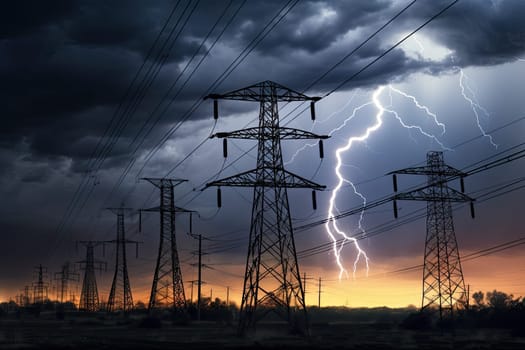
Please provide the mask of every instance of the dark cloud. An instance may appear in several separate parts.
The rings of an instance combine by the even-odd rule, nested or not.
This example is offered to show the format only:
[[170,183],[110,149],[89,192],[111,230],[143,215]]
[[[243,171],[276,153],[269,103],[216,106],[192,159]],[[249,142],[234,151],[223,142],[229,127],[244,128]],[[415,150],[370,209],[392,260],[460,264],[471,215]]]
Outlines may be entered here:
[[436,40],[451,50],[456,60],[456,64],[463,67],[470,66],[495,65],[515,60],[517,56],[522,55],[525,51],[525,23],[523,19],[525,15],[525,4],[519,0],[509,0],[507,1],[493,1],[482,4],[475,1],[462,1],[455,6],[442,18],[438,20],[427,29]]
[[[102,135],[129,84],[174,6],[171,2],[120,1],[108,3],[103,1],[49,2],[29,2],[14,3],[3,13],[0,70],[1,79],[8,88],[0,98],[7,121],[1,130],[0,143],[7,147],[25,138],[37,156],[64,156],[80,160],[92,154],[88,151]],[[228,85],[253,83],[258,80],[275,79],[301,90],[400,9],[402,5],[383,0],[352,3],[315,1],[300,2],[257,48]],[[426,30],[438,41],[454,51],[455,64],[462,66],[500,63],[522,53],[524,42],[523,6],[517,1],[494,2],[491,6],[480,6],[471,0],[458,4]],[[133,137],[180,70],[176,65],[185,62],[226,5],[211,1],[204,1],[198,4],[184,31],[167,58],[166,64],[150,87],[134,117],[122,131],[121,142]],[[231,48],[232,54],[223,56],[226,62],[251,41],[284,4],[279,1],[259,3],[247,3],[219,43]],[[436,74],[449,67],[442,63],[419,61],[406,57],[402,50],[396,50],[343,88],[347,89],[383,83],[423,70]],[[329,90],[341,81],[341,77],[350,76],[388,47],[383,41],[389,36],[381,36],[368,44],[316,86],[316,90]],[[182,115],[191,101],[200,95],[212,80],[210,74],[207,79],[193,79],[170,110],[170,116]],[[439,2],[428,6],[416,5],[400,18],[401,27],[410,26],[435,13],[446,2]],[[180,28],[195,3],[181,2],[176,9],[164,35],[157,44],[159,48],[173,28]],[[211,55],[202,68],[218,76],[223,68],[214,64]],[[254,69],[250,77],[243,68],[249,64],[272,66],[271,70]],[[235,3],[228,9],[223,25],[241,3]],[[118,156],[126,150],[117,147],[112,155]],[[169,122],[172,117],[163,120],[155,130]],[[163,59],[168,52],[170,41],[164,48]],[[395,24],[386,33],[395,30]]]
[[[2,124],[0,131],[0,194],[13,202],[0,205],[2,229],[17,238],[10,241],[17,246],[34,237],[44,246],[55,237],[55,230],[85,172],[97,146],[108,145],[100,172],[89,178],[83,193],[94,193],[77,221],[75,212],[68,232],[61,237],[62,246],[46,246],[46,250],[60,250],[76,237],[102,234],[92,227],[94,214],[103,204],[119,205],[124,198],[134,206],[142,206],[149,186],[137,185],[138,170],[136,166],[108,204],[105,200],[134,155],[138,165],[163,135],[179,121],[209,87],[286,3],[282,1],[247,1],[208,57],[171,105],[164,104],[156,111],[165,113],[143,143],[139,143],[159,113],[151,115],[221,13],[226,10],[225,16],[206,43],[208,47],[243,2],[236,0],[227,9],[228,2],[201,0],[176,43],[170,41],[158,52],[185,8],[185,14],[177,26],[182,25],[196,2],[124,0],[114,1],[14,1],[4,4],[0,17],[0,79],[3,87],[0,97]],[[384,0],[348,1],[313,1],[300,1],[290,12],[215,91],[221,93],[264,80],[273,80],[300,92],[386,22],[408,2]],[[456,72],[458,67],[495,65],[512,61],[525,52],[525,5],[519,0],[482,2],[462,0],[444,15],[427,26],[420,34],[451,50],[452,54],[439,61],[414,57],[400,46],[340,89],[370,88],[389,82],[405,82],[410,75],[420,72],[435,76]],[[200,183],[222,169],[222,155],[217,142],[189,157],[182,167],[192,179],[191,185],[180,187],[198,199],[190,205],[204,212],[202,226],[212,232],[227,227],[245,234],[249,227],[251,191],[223,191],[225,207],[217,217],[213,194],[198,191]],[[219,131],[242,127],[237,120],[258,109],[258,104],[220,102],[221,119],[213,130],[211,102],[206,100],[185,125],[173,135],[170,143],[150,162],[143,175],[159,175],[186,156],[210,130]],[[410,32],[449,2],[443,1],[418,2],[383,32],[310,89],[307,93],[320,94],[329,91],[373,60],[404,34]],[[125,93],[176,3],[178,7],[137,81],[147,73],[152,74],[164,63],[145,94],[132,99]],[[390,157],[363,171],[366,176],[399,167],[399,161],[415,148],[412,144],[399,151],[399,157]],[[298,195],[292,203],[298,219],[311,212],[307,196]],[[9,258],[25,260],[16,273],[29,270],[35,263],[20,251],[9,251]],[[326,239],[320,229],[300,243],[301,249],[309,248],[313,238],[323,243]],[[255,160],[251,157],[244,164],[224,170],[223,176],[254,167]],[[322,164],[319,182],[329,185],[333,175],[326,162]],[[235,260],[245,252],[245,241],[222,258]],[[305,169],[314,174],[315,163],[297,161],[298,173]],[[388,141],[392,136],[408,137],[390,124],[389,134],[380,136]],[[325,145],[327,156],[341,139],[336,135]],[[392,254],[407,254],[407,247],[399,239]],[[229,143],[230,153],[245,151],[245,144]],[[169,101],[196,63],[194,61],[169,96]],[[363,165],[371,158],[367,152],[351,161]],[[247,198],[239,211],[239,192]],[[414,255],[422,249],[413,245],[408,253]],[[336,103],[333,99],[320,102],[321,107]],[[325,193],[319,195],[319,206],[328,197]],[[344,210],[357,204],[339,203]],[[378,256],[385,247],[373,246]],[[424,86],[425,92],[433,94],[432,86]],[[391,145],[377,150],[386,154]],[[155,242],[152,238],[149,248],[153,253]],[[84,205],[82,196],[76,208]],[[377,187],[366,192],[376,194]],[[133,112],[133,117],[119,119]],[[202,58],[204,49],[195,57]],[[26,212],[33,220],[25,220]],[[408,238],[412,230],[403,232]],[[31,247],[31,254],[40,247]]]
[[50,177],[52,173],[50,167],[46,164],[38,166],[33,166],[26,172],[22,174],[21,175],[21,182],[31,183],[40,182],[46,182]]
[[[0,75],[5,86],[9,86],[0,97],[6,121],[0,131],[0,144],[9,147],[23,139],[30,144],[33,152],[44,157],[62,155],[74,158],[86,156],[89,152],[76,143],[86,144],[85,138],[100,138],[135,74],[142,63],[160,28],[172,7],[172,3],[160,2],[147,6],[142,2],[116,2],[110,6],[103,1],[95,2],[60,3],[55,1],[41,11],[42,5],[24,4],[28,8],[34,8],[32,26],[14,21],[4,21],[6,35],[0,41],[1,58],[0,63]],[[150,108],[177,72],[177,68],[168,64],[184,58],[197,47],[193,41],[179,39],[176,51],[164,46],[163,58],[166,63],[158,79],[151,85],[149,94],[143,97],[142,104]],[[8,11],[15,13],[15,19],[22,10],[17,4]],[[154,72],[159,66],[150,62],[146,68],[153,67],[149,72]]]
[[25,0],[23,1],[10,2],[9,4],[4,4],[3,10],[0,14],[0,39],[10,38],[23,36],[38,30],[48,25],[52,25],[68,18],[76,10],[77,1],[57,0],[43,2],[36,0]]
[[[276,54],[283,56],[296,50],[304,51],[310,53],[315,53],[326,49],[337,42],[343,36],[352,30],[369,25],[373,16],[389,10],[391,2],[383,0],[350,3],[345,1],[326,2],[322,1],[310,1],[298,3],[295,8],[290,11],[285,20],[280,23],[278,29],[274,31],[258,46],[257,51],[264,55]],[[245,18],[244,29],[239,38],[245,42],[249,42],[270,19],[267,2],[251,7]],[[283,2],[272,3],[272,15],[282,8]],[[266,17],[260,14],[267,13]]]

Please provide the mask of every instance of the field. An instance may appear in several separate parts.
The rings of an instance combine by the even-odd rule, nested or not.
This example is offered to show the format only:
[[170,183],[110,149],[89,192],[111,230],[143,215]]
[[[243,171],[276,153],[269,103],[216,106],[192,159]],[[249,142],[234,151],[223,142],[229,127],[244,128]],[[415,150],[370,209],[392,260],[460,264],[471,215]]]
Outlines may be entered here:
[[513,336],[513,331],[502,329],[461,329],[442,331],[438,329],[426,330],[408,330],[400,327],[399,323],[391,318],[383,322],[340,321],[336,322],[313,322],[310,337],[305,337],[288,334],[286,324],[277,322],[259,324],[256,334],[249,334],[242,338],[237,337],[235,326],[208,322],[192,322],[186,325],[175,325],[168,320],[149,328],[138,318],[128,318],[88,317],[76,315],[67,315],[63,321],[44,314],[39,317],[6,318],[0,319],[0,349],[151,349],[239,349],[248,348],[271,349],[395,349],[525,349],[525,337]]

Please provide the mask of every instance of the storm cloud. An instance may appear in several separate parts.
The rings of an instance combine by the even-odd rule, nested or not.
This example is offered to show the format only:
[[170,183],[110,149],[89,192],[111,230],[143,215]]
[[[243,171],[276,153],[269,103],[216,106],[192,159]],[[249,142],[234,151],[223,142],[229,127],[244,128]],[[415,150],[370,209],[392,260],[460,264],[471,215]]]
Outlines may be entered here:
[[[344,107],[352,93],[363,94],[379,85],[392,83],[410,85],[455,116],[457,101],[452,98],[450,79],[461,69],[504,68],[525,55],[525,4],[519,0],[491,1],[461,0],[410,39],[421,38],[420,49],[413,40],[400,45],[346,84],[341,84],[447,5],[450,1],[418,1],[369,42],[319,80],[321,76],[407,5],[409,1],[377,0],[349,1],[183,1],[100,0],[46,1],[30,0],[6,2],[0,14],[0,104],[2,123],[0,130],[0,194],[13,202],[0,204],[1,226],[17,239],[3,237],[5,246],[32,239],[45,247],[47,236],[51,237],[41,258],[76,238],[98,235],[100,226],[111,226],[114,218],[100,214],[100,207],[112,196],[112,206],[126,201],[134,206],[142,206],[145,190],[135,190],[140,177],[151,174],[162,176],[178,162],[182,164],[172,176],[197,177],[187,187],[189,198],[199,193],[201,181],[223,170],[222,158],[215,163],[216,143],[205,152],[190,154],[198,142],[214,131],[211,104],[201,98],[231,64],[238,65],[212,92],[221,93],[266,80],[272,80],[298,91],[321,96],[339,87],[326,104],[318,103],[319,114],[351,113]],[[207,229],[225,227],[245,233],[248,222],[250,195],[242,193],[248,199],[238,211],[247,217],[238,222],[239,212],[216,216],[214,207],[205,201],[193,203],[211,217],[201,225]],[[221,102],[218,129],[240,128],[257,113],[258,105]],[[400,156],[384,155],[392,147],[386,143],[364,150],[380,157],[376,164],[361,171],[367,174],[397,167],[417,151],[413,146],[397,145]],[[61,237],[54,237],[70,201],[85,214],[69,225]],[[493,97],[497,112],[503,119],[525,111],[516,107],[519,98],[514,95],[512,108]],[[320,165],[319,181],[330,185],[332,159]],[[19,250],[10,252],[9,259],[27,259],[39,249],[32,247],[27,254]],[[445,80],[442,98],[427,81]],[[409,138],[389,124],[391,135],[382,135],[382,140],[391,141],[395,136]],[[402,243],[392,242],[384,255],[394,258]],[[37,262],[28,261],[17,271],[3,271],[13,278]],[[233,142],[230,148],[234,156],[251,145]],[[255,161],[251,158],[237,167],[225,168],[225,174],[232,174]],[[77,204],[74,200],[77,185],[89,182]],[[295,167],[313,173],[312,164],[299,160]],[[245,245],[240,245],[229,253],[237,259],[245,252]],[[360,153],[349,166],[366,163],[368,157]],[[493,149],[479,145],[470,153],[488,154]],[[310,212],[300,199],[295,198],[299,213]],[[314,125],[327,132],[336,125],[328,122]],[[326,147],[332,147],[343,138],[336,133]],[[229,192],[223,198],[235,202],[239,193]],[[149,242],[145,251],[154,254],[154,242]],[[466,129],[467,122],[463,118],[455,126]],[[452,143],[464,135],[451,132]],[[306,234],[309,240],[319,243],[320,237]],[[412,81],[414,76],[423,77],[421,85]],[[410,245],[410,253],[421,250]],[[186,237],[181,245],[193,243]],[[23,220],[27,212],[32,220]],[[516,75],[505,70],[504,76]],[[364,187],[374,194],[377,189]]]

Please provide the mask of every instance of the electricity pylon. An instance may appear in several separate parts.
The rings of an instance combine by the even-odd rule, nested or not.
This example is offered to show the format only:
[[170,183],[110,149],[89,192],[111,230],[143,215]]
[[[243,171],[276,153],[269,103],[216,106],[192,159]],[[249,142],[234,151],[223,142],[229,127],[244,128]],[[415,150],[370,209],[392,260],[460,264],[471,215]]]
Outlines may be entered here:
[[37,277],[37,282],[33,282],[33,304],[41,304],[48,299],[48,283],[44,281],[44,275],[47,274],[47,269],[40,264],[36,269]]
[[[394,191],[397,192],[397,183],[396,174],[426,175],[428,180],[425,188],[403,193],[399,193],[394,196],[394,213],[397,218],[397,207],[396,200],[404,200],[427,201],[427,207],[426,234],[424,260],[422,304],[421,310],[438,307],[440,320],[443,320],[444,316],[453,317],[454,308],[458,309],[465,308],[467,295],[461,266],[458,246],[454,229],[452,210],[452,202],[471,202],[471,214],[474,218],[473,203],[474,199],[464,194],[464,186],[463,179],[467,174],[445,164],[442,152],[432,151],[427,153],[427,166],[403,169],[392,172],[393,176]],[[461,179],[461,192],[448,186],[446,182],[457,178]]]
[[69,262],[66,262],[62,267],[61,272],[56,272],[54,278],[59,284],[58,290],[60,303],[63,303],[67,301],[69,288],[69,282],[79,282],[79,274],[73,271],[71,271]]
[[[285,170],[282,157],[281,140],[302,139],[324,139],[328,137],[297,129],[279,126],[278,102],[311,101],[312,120],[315,118],[314,103],[320,98],[307,96],[271,81],[265,81],[254,85],[223,94],[212,94],[206,97],[214,100],[214,119],[218,117],[218,99],[250,101],[260,103],[259,125],[255,127],[229,132],[216,133],[213,137],[223,138],[223,154],[227,155],[226,138],[245,139],[253,139],[258,140],[257,168],[209,183],[205,187],[218,186],[218,203],[220,207],[220,186],[254,187],[251,225],[238,332],[242,336],[247,329],[255,329],[256,322],[269,311],[275,311],[286,320],[293,330],[308,332],[308,328],[304,292],[299,271],[288,200],[287,188],[308,188],[321,191],[325,187]],[[319,148],[322,153],[322,140]]]
[[84,274],[80,299],[79,308],[80,311],[93,312],[99,311],[99,299],[95,273],[95,269],[102,271],[103,266],[107,268],[106,262],[100,261],[94,259],[94,249],[95,247],[104,243],[103,241],[77,241],[86,247],[86,259],[77,263],[83,264]]
[[148,309],[150,312],[156,309],[170,308],[174,311],[180,311],[185,312],[186,308],[186,301],[181,270],[177,248],[175,230],[175,213],[179,212],[188,213],[192,211],[175,206],[174,201],[174,187],[188,180],[161,178],[143,178],[160,189],[160,203],[158,207],[147,209],[141,209],[141,211],[150,211],[159,212],[160,216],[160,231],[159,250],[153,280]]
[[27,285],[21,290],[22,294],[20,296],[20,304],[21,306],[26,307],[30,305],[31,303],[31,297],[30,286],[27,286]]
[[117,236],[116,240],[105,241],[105,243],[116,243],[116,259],[115,272],[108,300],[107,309],[108,312],[122,311],[127,312],[133,310],[133,302],[127,267],[126,250],[126,243],[132,243],[136,244],[136,253],[138,257],[138,244],[141,242],[126,239],[125,236],[124,215],[126,211],[130,211],[132,209],[120,207],[122,208],[107,208],[117,215]]

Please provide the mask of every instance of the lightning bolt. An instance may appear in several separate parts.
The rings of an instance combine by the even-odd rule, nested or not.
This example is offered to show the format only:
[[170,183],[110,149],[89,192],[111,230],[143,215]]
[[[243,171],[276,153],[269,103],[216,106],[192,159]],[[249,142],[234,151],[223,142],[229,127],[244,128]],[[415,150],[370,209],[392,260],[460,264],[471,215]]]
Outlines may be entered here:
[[[345,104],[340,109],[335,111],[322,121],[315,120],[310,130],[311,132],[317,123],[322,124],[331,120],[334,116],[339,114],[343,112],[353,101],[356,95],[356,91],[353,94]],[[318,145],[320,141],[317,141],[313,143],[307,143],[295,151],[295,152],[290,159],[284,163],[285,166],[290,164],[294,162],[296,157],[301,153],[308,148],[312,148]],[[355,116],[355,109],[354,113],[349,117],[337,128],[331,131],[328,135],[331,136],[335,132],[346,126],[346,123]]]
[[464,99],[469,103],[474,114],[476,118],[477,125],[483,136],[488,138],[491,144],[497,149],[498,146],[494,141],[491,135],[486,133],[480,122],[480,116],[478,110],[482,112],[487,118],[491,118],[489,112],[483,107],[479,103],[474,92],[468,83],[468,77],[461,68],[457,67],[455,68],[459,69],[460,75],[459,84],[461,89],[461,93]]
[[[415,129],[425,136],[433,140],[442,148],[446,150],[452,151],[453,150],[447,147],[434,135],[424,131],[420,126],[412,124],[406,124],[395,110],[382,107],[386,111],[394,115],[394,116],[402,126],[407,129]],[[446,132],[446,128],[444,124],[439,121],[435,113],[431,112],[427,107],[420,104],[414,96],[405,93],[389,85],[389,89],[398,93],[412,100],[416,106],[420,109],[424,110],[428,115],[432,117],[434,121],[442,130],[442,135]]]
[[414,35],[412,38],[414,41],[419,47],[419,54],[422,59],[423,55],[425,49],[423,45],[419,39]]
[[[432,139],[444,149],[451,150],[443,144],[436,136],[423,130],[420,126],[408,123],[403,120],[396,111],[392,109],[392,92],[397,93],[411,100],[417,108],[422,110],[433,119],[434,123],[441,128],[443,134],[447,131],[444,124],[439,121],[436,114],[432,112],[429,108],[423,105],[413,96],[393,87],[394,86],[388,85],[391,102],[389,107],[384,107],[379,98],[387,86],[379,86],[374,92],[372,96],[372,101],[355,108],[352,114],[338,128],[331,130],[330,135],[343,128],[350,120],[354,118],[357,112],[367,106],[373,104],[378,111],[375,117],[375,122],[372,126],[368,127],[362,135],[349,137],[345,145],[337,149],[335,153],[337,164],[334,170],[337,178],[337,184],[332,191],[329,203],[325,228],[333,243],[333,251],[336,258],[336,262],[340,270],[339,275],[340,280],[345,274],[348,278],[348,273],[344,266],[341,253],[346,243],[349,242],[353,245],[357,252],[353,265],[353,275],[354,279],[359,262],[364,259],[367,275],[369,270],[369,258],[366,253],[358,244],[357,239],[343,231],[337,224],[335,217],[339,211],[335,203],[339,192],[345,183],[349,185],[357,196],[361,198],[364,208],[367,202],[366,197],[358,191],[354,183],[344,177],[341,171],[343,165],[342,155],[351,149],[355,142],[365,142],[369,138],[371,134],[380,129],[383,123],[383,115],[386,113],[392,114],[402,127],[410,130],[414,129],[418,131],[423,135]],[[364,210],[362,210],[359,219],[359,229],[363,235],[366,234],[362,224],[364,217]],[[342,238],[342,242],[338,246],[338,238]]]
[[[445,124],[439,121],[437,115],[431,111],[430,110],[427,106],[421,105],[417,99],[412,95],[410,95],[400,90],[395,88],[391,85],[389,85],[389,89],[409,99],[413,102],[416,107],[422,110],[428,115],[432,117],[436,125],[437,124],[442,130],[442,134],[443,136],[446,132],[446,128]],[[428,137],[434,138],[434,137],[428,134],[424,135]],[[422,132],[421,128],[418,129]]]
[[[354,142],[363,142],[375,131],[379,129],[383,123],[382,116],[385,110],[379,102],[378,97],[384,89],[384,86],[380,86],[373,94],[373,102],[379,111],[376,115],[376,121],[374,125],[367,128],[363,135],[349,138],[346,145],[336,150],[337,164],[335,168],[335,172],[338,179],[338,183],[332,191],[329,203],[328,214],[328,219],[325,225],[326,230],[333,242],[333,250],[336,257],[336,262],[340,269],[339,278],[340,280],[344,274],[349,275],[343,265],[341,254],[344,244],[348,241],[352,242],[357,251],[357,255],[353,267],[353,273],[354,277],[359,262],[361,258],[365,259],[367,274],[369,269],[369,259],[365,251],[359,245],[357,241],[354,237],[349,236],[339,228],[335,219],[335,211],[338,211],[335,204],[338,193],[344,183],[349,184],[357,194],[357,190],[354,184],[350,181],[345,179],[341,173],[342,161],[342,154],[350,149]],[[350,117],[345,120],[345,124],[349,120],[354,117],[358,110],[364,108],[365,104],[354,109]],[[336,234],[343,237],[343,243],[338,248]],[[361,193],[360,196],[366,204],[366,199]],[[370,105],[370,102],[365,105]]]

